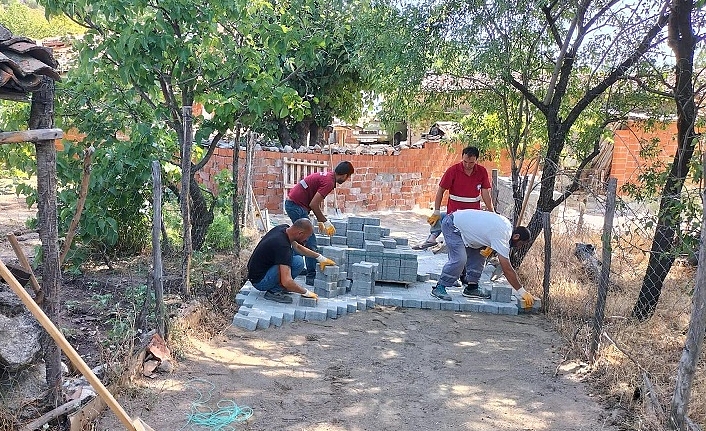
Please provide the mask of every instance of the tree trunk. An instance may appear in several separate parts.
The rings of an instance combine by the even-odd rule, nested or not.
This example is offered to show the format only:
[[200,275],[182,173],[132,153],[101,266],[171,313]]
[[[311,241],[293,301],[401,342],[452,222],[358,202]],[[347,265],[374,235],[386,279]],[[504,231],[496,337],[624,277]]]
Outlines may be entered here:
[[283,147],[287,145],[291,146],[296,148],[290,132],[284,120],[278,120],[278,125],[277,134],[281,144]]
[[204,193],[193,175],[190,177],[190,188],[189,186],[191,209],[191,242],[193,250],[201,250],[205,242],[207,232],[214,220],[214,216],[213,203],[209,206]]
[[694,100],[693,77],[693,61],[695,42],[691,20],[692,2],[683,0],[673,0],[668,26],[669,45],[675,53],[676,61],[676,78],[674,94],[677,111],[677,133],[678,145],[669,174],[662,192],[657,224],[653,240],[648,266],[637,301],[631,314],[640,321],[648,320],[656,309],[664,281],[674,262],[675,256],[672,252],[672,246],[676,237],[676,227],[680,222],[680,196],[687,175],[697,139],[694,130],[697,112]]
[[323,141],[323,133],[324,129],[320,127],[317,122],[313,121],[310,123],[309,130],[310,142],[309,142],[311,146],[319,144],[323,144],[322,139]]
[[294,148],[306,147],[308,142],[307,141],[310,129],[310,124],[313,122],[309,119],[304,119],[304,120],[297,122],[294,127]]
[[[44,294],[43,311],[54,324],[60,327],[60,287],[61,279],[58,238],[57,193],[56,151],[53,139],[36,142],[38,206],[38,220],[43,259],[42,268],[42,287]],[[62,374],[61,367],[61,350],[45,331],[43,339],[44,358],[46,369],[46,380],[48,387],[48,403],[55,408],[61,403]],[[54,127],[54,82],[45,76],[41,89],[33,94],[29,124],[29,129],[48,129]]]

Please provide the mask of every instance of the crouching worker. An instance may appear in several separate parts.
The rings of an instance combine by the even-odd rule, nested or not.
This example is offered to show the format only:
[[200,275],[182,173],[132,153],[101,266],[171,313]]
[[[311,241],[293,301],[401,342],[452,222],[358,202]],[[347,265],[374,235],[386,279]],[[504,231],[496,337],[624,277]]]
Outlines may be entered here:
[[335,262],[301,245],[313,234],[313,226],[309,218],[302,218],[295,221],[292,226],[284,224],[272,228],[260,241],[254,250],[248,262],[248,278],[256,289],[265,292],[264,298],[270,300],[282,303],[292,303],[292,297],[287,294],[292,292],[299,293],[305,297],[318,299],[318,295],[299,285],[293,278],[291,274],[299,274],[305,266],[303,256],[315,259],[322,269],[329,265],[335,265]]
[[522,246],[530,240],[530,231],[521,225],[513,229],[509,220],[503,216],[493,212],[470,209],[456,211],[446,216],[442,223],[442,229],[448,251],[448,260],[443,269],[437,285],[431,290],[431,295],[440,299],[449,301],[453,298],[447,293],[446,288],[454,285],[465,267],[467,284],[462,293],[464,297],[489,299],[490,295],[482,292],[478,285],[485,263],[487,255],[494,250],[497,254],[499,262],[507,280],[514,289],[514,297],[525,300],[525,307],[532,307],[534,299],[521,285],[518,277],[509,260],[510,248]]

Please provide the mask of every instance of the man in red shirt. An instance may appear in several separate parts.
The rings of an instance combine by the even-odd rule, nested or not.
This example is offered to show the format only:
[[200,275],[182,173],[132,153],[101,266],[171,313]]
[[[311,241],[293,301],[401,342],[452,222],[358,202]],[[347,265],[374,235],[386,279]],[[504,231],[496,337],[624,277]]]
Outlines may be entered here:
[[[463,149],[462,154],[462,161],[453,165],[447,169],[442,177],[435,197],[434,212],[427,220],[431,226],[430,234],[426,241],[416,249],[424,249],[436,244],[436,239],[441,233],[441,221],[446,214],[451,214],[458,209],[481,209],[481,199],[485,205],[487,211],[495,212],[490,194],[490,183],[487,170],[477,162],[479,151],[476,147],[470,146]],[[448,189],[449,195],[447,206],[447,211],[442,216],[440,209],[444,194]]]
[[[310,174],[296,184],[288,193],[288,198],[285,202],[285,211],[293,222],[302,218],[308,218],[310,211],[313,212],[318,222],[319,231],[330,236],[335,235],[335,228],[322,212],[322,205],[325,198],[338,184],[342,184],[354,174],[354,166],[348,161],[342,161],[336,167],[334,171],[327,171]],[[316,272],[316,259],[306,256],[306,285],[313,285]],[[316,237],[313,233],[306,241],[304,245],[310,250],[318,252]],[[293,274],[294,278],[299,274]]]

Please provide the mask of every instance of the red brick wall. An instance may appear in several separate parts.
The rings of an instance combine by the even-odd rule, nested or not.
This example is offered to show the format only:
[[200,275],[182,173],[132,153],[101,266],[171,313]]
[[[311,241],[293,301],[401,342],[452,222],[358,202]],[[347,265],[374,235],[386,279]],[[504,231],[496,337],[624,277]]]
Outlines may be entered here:
[[644,167],[648,165],[644,159],[640,157],[641,144],[646,141],[659,139],[660,159],[665,162],[671,162],[674,156],[677,147],[676,136],[677,138],[676,122],[665,126],[655,126],[653,130],[646,131],[640,122],[629,122],[624,130],[617,130],[614,135],[614,148],[611,171],[611,176],[618,178],[618,188],[628,182],[637,183],[639,175]]
[[[433,203],[439,180],[448,166],[461,160],[462,147],[456,146],[454,154],[438,142],[427,142],[423,149],[404,149],[397,155],[352,155],[334,154],[330,170],[341,161],[348,160],[355,166],[355,173],[351,180],[337,187],[337,201],[339,209],[345,212],[378,211],[389,209],[406,210],[417,208],[429,208]],[[264,151],[258,151],[254,159],[253,174],[253,190],[260,208],[265,208],[278,213],[282,213],[283,187],[282,159],[286,157],[329,162],[329,154],[292,154]],[[232,163],[232,150],[218,148],[214,153],[208,164],[197,174],[197,178],[211,190],[216,191],[213,176],[224,169],[230,170]],[[245,154],[241,151],[239,173],[242,180],[244,174]]]

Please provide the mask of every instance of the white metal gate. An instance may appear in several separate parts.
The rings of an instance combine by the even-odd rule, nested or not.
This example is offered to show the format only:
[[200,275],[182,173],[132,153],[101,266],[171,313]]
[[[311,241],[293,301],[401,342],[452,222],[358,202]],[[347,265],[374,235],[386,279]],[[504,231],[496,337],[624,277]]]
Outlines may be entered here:
[[[283,200],[282,209],[284,213],[284,203],[287,198],[289,190],[295,186],[301,179],[313,173],[326,171],[328,166],[327,161],[317,161],[285,158],[283,158]],[[325,213],[327,205],[325,200],[323,209]]]

